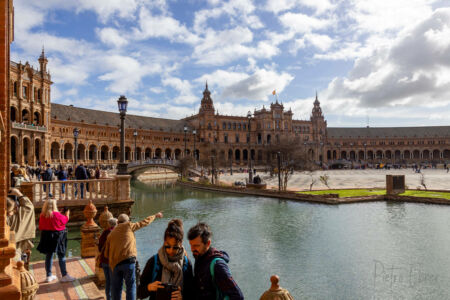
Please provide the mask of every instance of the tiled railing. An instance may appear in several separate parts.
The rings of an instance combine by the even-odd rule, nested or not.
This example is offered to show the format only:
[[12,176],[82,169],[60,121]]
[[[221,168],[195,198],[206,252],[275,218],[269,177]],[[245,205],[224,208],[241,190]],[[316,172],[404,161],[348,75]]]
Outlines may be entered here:
[[20,123],[16,122],[12,122],[12,128],[19,129],[23,129],[36,131],[43,132],[47,132],[47,128],[43,126],[37,126],[29,124]]

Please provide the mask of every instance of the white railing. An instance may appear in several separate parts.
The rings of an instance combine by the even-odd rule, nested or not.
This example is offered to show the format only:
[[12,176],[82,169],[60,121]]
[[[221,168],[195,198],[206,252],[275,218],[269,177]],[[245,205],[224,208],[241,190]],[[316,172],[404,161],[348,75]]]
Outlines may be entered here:
[[54,198],[59,201],[66,201],[79,200],[88,201],[90,200],[95,201],[102,200],[110,202],[114,201],[117,198],[116,193],[116,184],[114,179],[96,179],[92,180],[78,180],[56,181],[45,181],[33,182],[32,189],[32,198],[34,203],[42,202],[50,198]]

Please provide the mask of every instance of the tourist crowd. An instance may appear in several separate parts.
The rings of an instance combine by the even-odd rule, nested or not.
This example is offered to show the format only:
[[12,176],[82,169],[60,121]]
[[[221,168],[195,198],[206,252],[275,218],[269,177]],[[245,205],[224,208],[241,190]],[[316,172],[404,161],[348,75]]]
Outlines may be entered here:
[[[229,258],[227,253],[212,247],[211,242],[212,231],[206,223],[198,223],[189,230],[187,235],[192,253],[196,260],[192,263],[183,244],[184,231],[182,219],[173,219],[168,223],[161,246],[155,254],[149,257],[141,275],[137,266],[137,250],[134,232],[152,223],[155,219],[163,217],[162,211],[135,223],[131,222],[127,214],[120,214],[117,219],[113,217],[108,220],[108,226],[99,237],[97,263],[103,270],[106,279],[105,294],[107,300],[121,300],[124,282],[126,287],[126,300],[143,299],[147,298],[151,300],[168,299],[174,300],[189,299],[207,300],[214,299],[244,299],[242,292],[233,278],[228,266]],[[39,218],[40,241],[37,250],[45,255],[46,282],[52,282],[58,278],[52,274],[52,264],[53,258],[56,253],[61,273],[60,282],[68,282],[76,280],[68,272],[66,266],[67,238],[67,230],[66,226],[70,217],[70,211],[66,209],[59,210],[55,199],[49,198],[44,203]],[[31,250],[34,246],[32,241],[35,237],[35,224],[34,207],[31,201],[16,188],[12,188],[8,195],[7,208],[8,224],[15,233],[17,253],[16,260],[28,260]]]

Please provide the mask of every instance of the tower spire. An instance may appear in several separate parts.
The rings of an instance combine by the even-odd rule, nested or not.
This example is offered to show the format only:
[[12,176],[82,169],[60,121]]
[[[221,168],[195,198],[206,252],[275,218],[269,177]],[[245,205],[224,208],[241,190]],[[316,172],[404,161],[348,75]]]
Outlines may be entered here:
[[48,61],[45,55],[45,53],[44,46],[42,46],[42,51],[40,56],[38,60],[40,65],[40,71],[45,73],[46,72],[48,71],[46,69]]

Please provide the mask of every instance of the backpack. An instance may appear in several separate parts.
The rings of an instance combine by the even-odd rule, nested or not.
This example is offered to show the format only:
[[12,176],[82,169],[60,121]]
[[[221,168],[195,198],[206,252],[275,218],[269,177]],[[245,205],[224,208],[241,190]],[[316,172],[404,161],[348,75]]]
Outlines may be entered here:
[[215,282],[215,274],[214,269],[215,265],[218,260],[224,260],[222,261],[227,262],[222,258],[217,257],[213,259],[210,264],[210,271],[212,279],[212,282],[216,289],[216,300],[222,300],[220,299],[229,300],[229,296],[224,296],[222,292],[220,291]]
[[[158,264],[158,254],[155,254],[154,257],[154,263],[152,275],[152,279],[151,282],[154,282],[156,279],[158,273],[160,269],[160,264]],[[186,255],[184,255],[184,260],[182,272],[184,273],[187,270],[188,266],[188,259]]]

